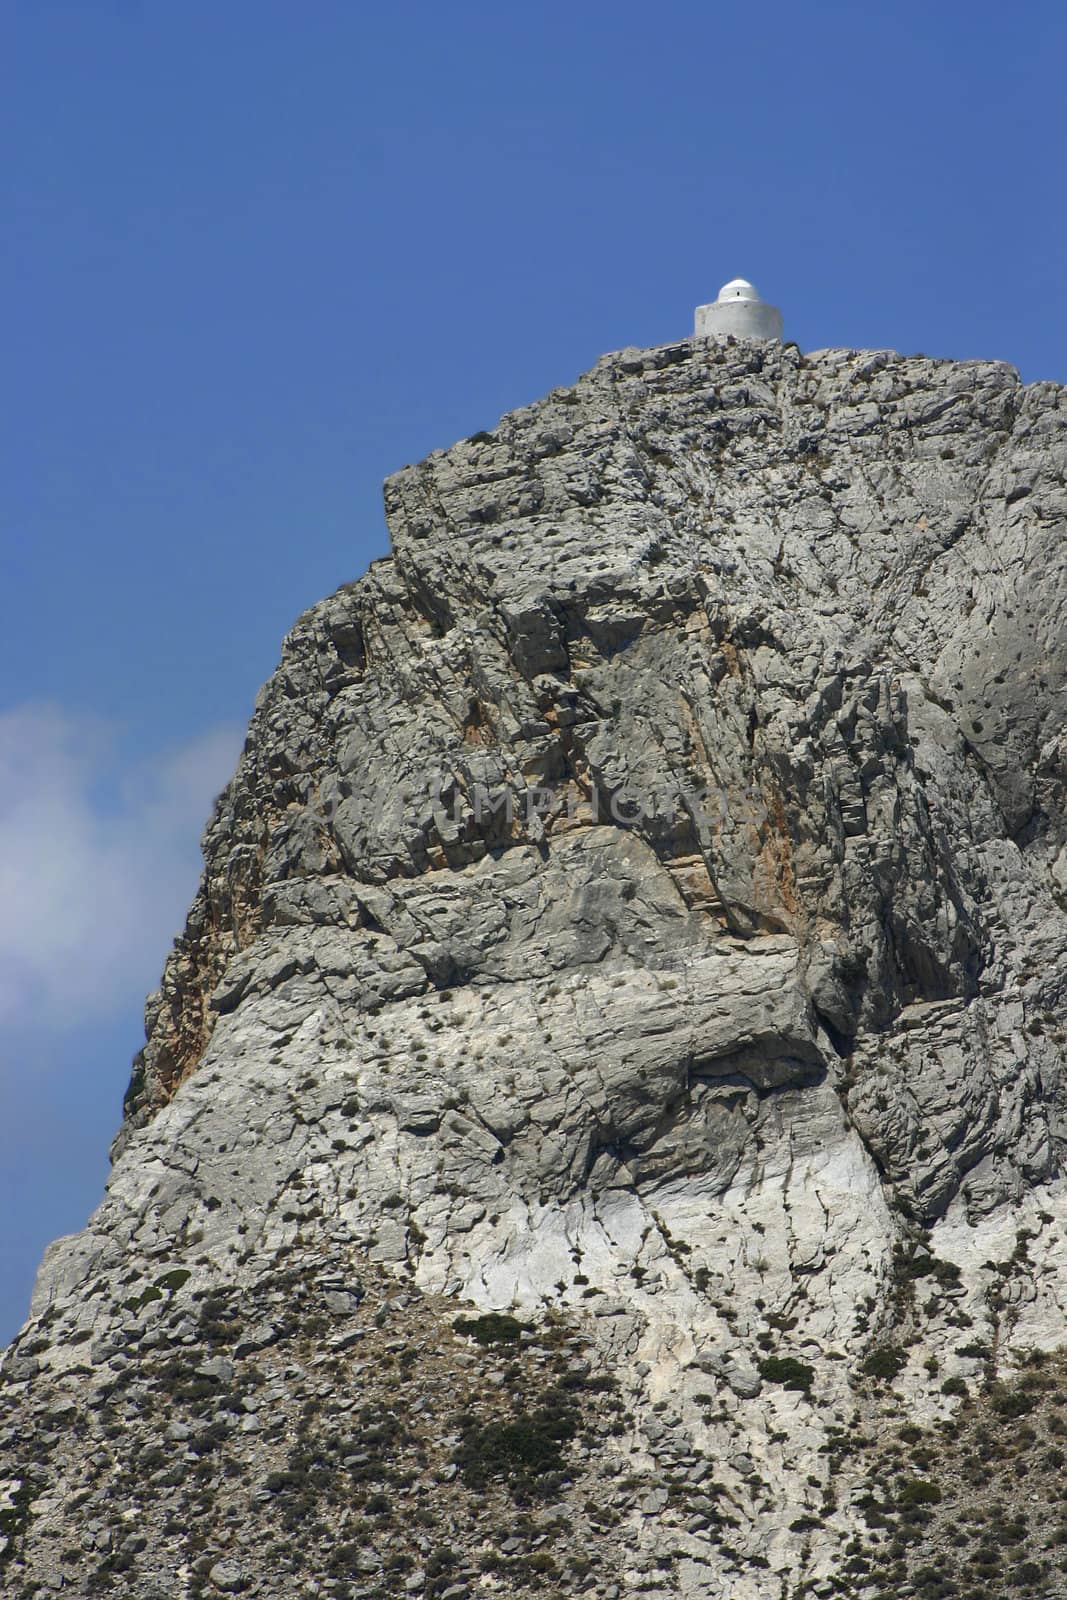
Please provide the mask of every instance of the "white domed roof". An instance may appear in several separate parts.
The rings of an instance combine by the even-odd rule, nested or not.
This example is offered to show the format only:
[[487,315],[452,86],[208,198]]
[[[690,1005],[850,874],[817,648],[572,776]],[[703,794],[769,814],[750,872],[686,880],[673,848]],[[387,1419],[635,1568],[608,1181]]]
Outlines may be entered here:
[[760,302],[760,296],[755,286],[744,278],[736,278],[723,285],[717,296],[719,302],[737,300],[752,302]]
[[777,308],[763,301],[754,285],[746,279],[736,277],[722,286],[715,301],[696,308],[694,320],[694,336],[698,338],[737,338],[782,341],[782,315]]

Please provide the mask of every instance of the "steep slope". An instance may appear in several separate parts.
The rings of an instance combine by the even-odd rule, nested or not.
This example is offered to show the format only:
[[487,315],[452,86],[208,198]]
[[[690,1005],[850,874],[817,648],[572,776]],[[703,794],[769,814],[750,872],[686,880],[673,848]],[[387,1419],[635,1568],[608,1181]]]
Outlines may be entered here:
[[[969,1568],[957,1590],[928,1590],[954,1541],[930,1508],[966,1481],[967,1459],[948,1458],[962,1411],[995,1436],[1040,1352],[1067,1343],[1067,1206],[1063,1186],[1067,973],[1067,483],[1067,392],[992,364],[692,340],[605,358],[583,379],[386,483],[393,555],[300,618],[258,703],[239,768],[205,835],[205,877],[147,1020],[107,1197],[85,1232],[49,1250],[29,1324],[3,1370],[20,1415],[78,1419],[34,1467],[25,1425],[12,1425],[7,1560],[12,1583],[127,1594],[290,1593],[431,1594],[558,1592],[743,1600],[904,1590],[980,1595],[990,1573]],[[395,1282],[406,1331],[457,1408],[448,1422],[429,1387],[409,1414],[387,1369],[359,1357],[366,1398],[414,1443],[368,1487],[324,1436],[309,1448],[322,1503],[273,1533],[279,1474],[301,1439],[293,1396],[319,1361],[323,1393],[354,1381],[343,1325],[364,1305],[347,1282]],[[162,1398],[184,1383],[220,1436],[165,1483],[119,1480],[124,1438],[166,1452]],[[516,1359],[479,1374],[506,1398],[489,1416],[472,1409],[470,1334],[448,1329],[455,1299],[520,1319],[502,1337],[541,1352],[541,1377]],[[431,1526],[373,1520],[382,1480],[419,1501],[434,1471],[453,1487]],[[87,1513],[115,1490],[146,1545],[86,1542]],[[899,1477],[876,1451],[899,1423],[946,1479]],[[1067,1581],[1039,1540],[1015,1562],[1035,1594],[1067,1594]],[[541,1506],[508,1554],[493,1496]],[[275,1414],[267,1439],[239,1424],[239,1405],[264,1384]],[[322,1278],[329,1308],[304,1296],[282,1338],[271,1304]],[[190,1479],[212,1490],[192,1543]],[[334,1543],[356,1550],[343,1572],[327,1564]],[[430,1571],[445,1528],[454,1559]]]

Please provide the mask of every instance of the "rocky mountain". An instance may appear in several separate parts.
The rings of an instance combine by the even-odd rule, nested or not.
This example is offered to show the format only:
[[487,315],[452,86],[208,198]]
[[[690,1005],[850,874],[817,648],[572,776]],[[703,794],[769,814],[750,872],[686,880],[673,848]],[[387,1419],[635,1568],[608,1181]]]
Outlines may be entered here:
[[759,1600],[820,1596],[1067,1596],[1067,1198],[1063,1175],[1067,1130],[1067,389],[1023,384],[1007,365],[744,342],[692,340],[604,357],[589,374],[386,483],[392,554],[299,619],[257,704],[240,764],[205,833],[202,883],[148,1012],[106,1198],[86,1229],[46,1253],[29,1322],[5,1356],[0,1403],[0,1558],[9,1595],[474,1597],[520,1595]]

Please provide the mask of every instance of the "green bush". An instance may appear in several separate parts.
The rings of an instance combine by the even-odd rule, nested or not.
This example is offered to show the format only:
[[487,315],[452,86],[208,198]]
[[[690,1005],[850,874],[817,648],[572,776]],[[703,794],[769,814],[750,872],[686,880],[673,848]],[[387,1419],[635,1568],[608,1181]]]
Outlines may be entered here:
[[906,1509],[937,1504],[943,1499],[940,1487],[932,1481],[915,1478],[903,1481],[896,1496],[897,1508]]
[[473,1338],[484,1347],[518,1342],[522,1333],[528,1329],[528,1325],[505,1313],[491,1312],[470,1318],[461,1316],[454,1320],[453,1327],[456,1332]]
[[0,1550],[0,1567],[15,1554],[15,1543],[25,1531],[30,1519],[30,1505],[40,1490],[30,1478],[23,1478],[17,1489],[10,1493],[8,1506],[0,1512],[0,1533],[9,1541],[5,1549]]
[[188,1280],[191,1274],[189,1269],[181,1268],[175,1268],[164,1274],[156,1280],[156,1287],[161,1290],[166,1290],[172,1293],[181,1288]]
[[814,1380],[814,1370],[811,1366],[792,1357],[781,1357],[771,1356],[759,1361],[759,1373],[766,1381],[776,1383],[787,1389],[809,1394]]
[[502,1479],[521,1492],[535,1490],[541,1481],[565,1469],[564,1450],[576,1434],[579,1419],[576,1410],[564,1403],[551,1401],[532,1412],[515,1414],[510,1420],[493,1420],[483,1425],[469,1419],[466,1423],[454,1459],[468,1487],[480,1489],[493,1479]]
[[867,1356],[862,1365],[862,1373],[880,1380],[891,1381],[907,1366],[907,1355],[897,1346],[885,1345],[873,1349]]
[[163,1299],[162,1290],[155,1286],[147,1286],[140,1295],[132,1297],[124,1302],[126,1309],[137,1315],[147,1304]]
[[993,1408],[999,1416],[1007,1418],[1017,1418],[1027,1415],[1033,1410],[1036,1403],[1034,1396],[1021,1389],[1010,1390],[999,1386],[993,1393],[992,1402]]

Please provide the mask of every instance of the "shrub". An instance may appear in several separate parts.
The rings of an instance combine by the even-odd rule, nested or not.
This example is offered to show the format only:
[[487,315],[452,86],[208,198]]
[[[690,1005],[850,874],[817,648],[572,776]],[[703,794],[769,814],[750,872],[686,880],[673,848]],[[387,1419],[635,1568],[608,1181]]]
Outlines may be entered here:
[[536,1411],[516,1414],[508,1421],[494,1420],[482,1425],[470,1420],[466,1423],[454,1459],[466,1483],[474,1489],[482,1488],[492,1479],[503,1479],[514,1489],[527,1492],[538,1487],[539,1481],[565,1470],[564,1449],[575,1436],[579,1419],[574,1408],[556,1401],[541,1405]]
[[156,1287],[161,1290],[166,1290],[172,1293],[181,1288],[188,1280],[191,1274],[189,1269],[181,1268],[175,1268],[164,1274],[156,1280]]
[[780,1384],[784,1388],[809,1394],[814,1380],[814,1370],[811,1366],[792,1357],[780,1357],[772,1356],[759,1361],[759,1374],[767,1381]]
[[7,1505],[0,1511],[0,1536],[4,1536],[8,1542],[4,1548],[0,1548],[0,1567],[15,1554],[15,1542],[25,1531],[30,1519],[30,1505],[40,1490],[30,1478],[23,1478],[15,1490],[9,1492]]
[[940,1487],[933,1481],[915,1478],[904,1480],[896,1496],[896,1503],[899,1508],[904,1509],[939,1504],[942,1498]]
[[428,1578],[433,1578],[451,1571],[456,1565],[458,1560],[455,1550],[451,1547],[442,1545],[433,1549],[425,1560],[425,1570]]
[[903,1369],[907,1363],[907,1355],[899,1347],[887,1345],[873,1349],[867,1356],[862,1365],[862,1372],[879,1380],[892,1381]]
[[147,1286],[140,1295],[132,1297],[124,1302],[125,1307],[136,1316],[147,1304],[163,1299],[162,1290],[155,1286]]
[[473,1338],[484,1347],[518,1342],[523,1331],[527,1331],[528,1325],[505,1313],[491,1312],[471,1318],[460,1316],[452,1324],[456,1332]]
[[1010,1390],[999,1387],[994,1393],[992,1402],[994,1410],[1001,1416],[1007,1418],[1018,1418],[1028,1414],[1035,1408],[1035,1398],[1021,1389]]

